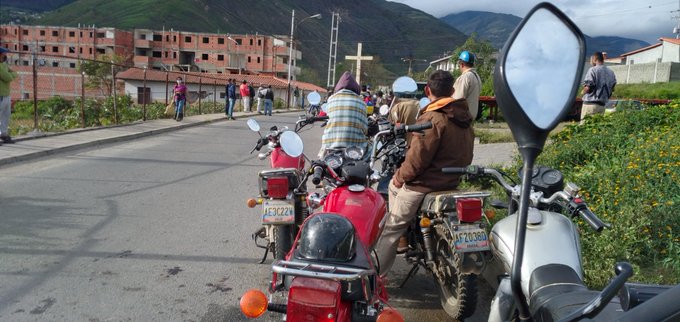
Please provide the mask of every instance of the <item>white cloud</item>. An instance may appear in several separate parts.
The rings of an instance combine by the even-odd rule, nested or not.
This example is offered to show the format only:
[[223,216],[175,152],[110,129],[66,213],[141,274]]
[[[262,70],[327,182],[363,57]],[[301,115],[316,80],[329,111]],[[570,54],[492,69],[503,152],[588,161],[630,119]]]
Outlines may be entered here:
[[[586,2],[579,0],[557,0],[552,2],[569,16],[581,29],[584,33],[590,36],[616,36],[633,38],[655,43],[659,37],[675,37],[672,33],[673,28],[678,22],[671,19],[671,11],[678,10],[678,0],[591,0]],[[442,0],[391,0],[395,2],[400,2],[438,17],[442,17],[448,14],[466,11],[486,11],[511,14],[522,17],[541,0],[518,0],[508,1],[486,0],[464,1]]]

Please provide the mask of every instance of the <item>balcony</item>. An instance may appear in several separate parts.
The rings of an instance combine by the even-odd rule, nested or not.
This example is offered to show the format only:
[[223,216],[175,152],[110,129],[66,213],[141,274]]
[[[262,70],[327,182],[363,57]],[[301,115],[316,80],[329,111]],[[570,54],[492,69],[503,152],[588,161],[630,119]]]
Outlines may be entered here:
[[138,48],[152,48],[152,46],[151,41],[143,39],[135,39],[135,47]]

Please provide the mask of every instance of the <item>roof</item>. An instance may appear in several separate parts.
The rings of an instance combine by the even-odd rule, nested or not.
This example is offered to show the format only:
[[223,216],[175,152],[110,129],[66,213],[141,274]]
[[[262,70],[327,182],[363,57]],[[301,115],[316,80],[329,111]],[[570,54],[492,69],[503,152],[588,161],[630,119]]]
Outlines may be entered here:
[[[288,84],[285,79],[278,78],[273,76],[216,73],[176,72],[168,72],[157,70],[146,70],[146,81],[166,82],[166,79],[172,82],[178,77],[183,77],[186,84],[197,84],[202,83],[206,85],[217,83],[223,85],[231,78],[235,79],[238,84],[245,80],[254,86],[267,85],[277,88],[287,88]],[[144,81],[144,70],[137,68],[131,68],[125,71],[115,74],[118,79]],[[326,89],[310,83],[296,81],[292,81],[291,88],[296,86],[302,90],[311,91],[326,92]]]
[[663,37],[658,39],[661,40],[659,41],[665,42],[674,43],[672,44],[680,45],[680,39],[671,38],[667,38]]
[[444,61],[447,61],[451,59],[452,55],[448,55],[450,56],[446,56],[430,62],[429,64],[431,65],[434,64]]
[[622,54],[619,56],[624,57],[629,56],[634,54],[648,50],[654,48],[658,47],[662,45],[662,43],[658,43],[645,47],[629,52]]

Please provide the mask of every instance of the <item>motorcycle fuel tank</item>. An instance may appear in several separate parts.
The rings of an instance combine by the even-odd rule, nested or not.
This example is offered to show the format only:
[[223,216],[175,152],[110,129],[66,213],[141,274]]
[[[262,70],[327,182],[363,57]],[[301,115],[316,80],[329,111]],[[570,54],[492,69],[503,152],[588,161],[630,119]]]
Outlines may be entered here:
[[339,187],[334,189],[328,194],[324,203],[323,211],[339,214],[349,219],[354,226],[358,236],[363,243],[369,247],[373,246],[379,236],[382,222],[386,214],[386,205],[382,196],[374,190],[357,185]]
[[[521,284],[524,294],[528,294],[530,276],[535,269],[541,266],[549,264],[563,264],[573,268],[582,280],[583,276],[581,262],[579,236],[575,225],[566,217],[557,213],[546,211],[540,211],[534,208],[529,208],[530,216],[539,216],[540,220],[535,220],[536,224],[527,224],[526,239],[524,254],[521,271]],[[517,215],[513,214],[501,220],[494,225],[490,233],[491,247],[494,255],[503,265],[504,271],[510,273],[514,256],[515,238],[515,232]]]

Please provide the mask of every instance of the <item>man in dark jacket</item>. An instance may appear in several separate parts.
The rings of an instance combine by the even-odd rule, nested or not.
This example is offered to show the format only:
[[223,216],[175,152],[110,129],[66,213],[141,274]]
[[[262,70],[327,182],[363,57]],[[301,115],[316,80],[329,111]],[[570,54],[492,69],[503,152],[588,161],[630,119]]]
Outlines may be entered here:
[[431,102],[417,119],[416,124],[431,122],[432,128],[424,131],[423,135],[413,135],[404,161],[393,177],[389,187],[389,217],[376,248],[381,265],[381,275],[385,275],[393,264],[399,239],[413,218],[425,195],[430,192],[456,189],[459,182],[459,176],[442,174],[441,169],[445,167],[464,167],[470,165],[473,156],[474,134],[471,126],[473,119],[470,113],[465,99],[453,100],[452,96],[454,78],[448,71],[437,71],[430,76],[425,92]]
[[226,99],[227,101],[225,107],[225,113],[228,118],[229,119],[233,120],[233,111],[236,99],[236,86],[234,81],[236,80],[232,79],[229,79],[227,84],[226,87]]

